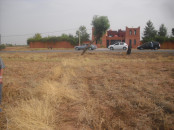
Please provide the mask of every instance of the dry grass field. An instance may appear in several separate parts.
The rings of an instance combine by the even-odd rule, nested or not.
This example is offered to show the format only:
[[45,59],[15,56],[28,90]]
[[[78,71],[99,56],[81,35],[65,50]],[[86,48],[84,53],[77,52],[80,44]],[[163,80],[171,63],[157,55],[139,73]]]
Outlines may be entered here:
[[4,60],[6,67],[4,73],[3,96],[3,101],[1,106],[3,111],[0,115],[0,129],[5,130],[88,130],[127,130],[136,129],[140,130],[163,129],[169,130],[174,128],[174,53],[160,53],[156,52],[152,53],[147,52],[137,53],[133,53],[128,56],[124,53],[112,52],[88,52],[82,56],[78,53],[1,53],[0,56]]
[[[15,46],[7,47],[4,49],[2,50],[5,51],[29,51],[42,50],[51,50],[47,48],[31,48],[28,46],[24,46],[26,45],[22,46]],[[52,48],[52,50],[72,50],[75,48]]]

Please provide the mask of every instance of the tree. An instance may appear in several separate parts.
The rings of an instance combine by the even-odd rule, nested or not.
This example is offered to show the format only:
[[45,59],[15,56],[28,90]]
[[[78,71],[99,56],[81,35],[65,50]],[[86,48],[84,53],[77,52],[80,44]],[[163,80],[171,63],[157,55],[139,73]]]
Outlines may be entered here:
[[163,25],[165,24],[161,24],[161,26],[159,28],[158,34],[155,38],[155,41],[157,41],[161,43],[162,43],[166,41],[168,37],[167,36],[167,28]]
[[93,17],[92,24],[94,31],[94,41],[93,41],[86,47],[82,53],[82,55],[83,55],[93,42],[96,41],[96,43],[99,41],[109,28],[110,26],[110,24],[107,16],[97,16],[97,15]]
[[[80,35],[80,40],[82,44],[84,41],[89,41],[89,33],[88,35],[87,30],[85,26],[81,26],[80,25],[79,30],[76,31],[76,34],[79,39],[79,35]],[[79,34],[79,33],[80,33],[81,34]],[[79,42],[79,41],[78,40],[78,42]]]
[[107,16],[96,16],[98,15],[94,16],[92,21],[92,25],[94,29],[94,36],[97,44],[98,40],[99,41],[109,28],[110,26],[110,24]]
[[29,43],[33,41],[38,41],[42,39],[42,37],[40,33],[36,33],[33,37],[27,39],[27,45],[31,44]]
[[41,39],[42,37],[40,33],[36,33],[33,38],[37,40]]
[[164,37],[166,37],[167,33],[167,28],[163,25],[165,24],[161,24],[160,28],[159,29],[158,35]]
[[7,48],[6,47],[4,44],[0,44],[0,50]]
[[172,28],[172,34],[174,37],[174,28]]
[[152,22],[150,20],[145,24],[147,24],[144,29],[144,35],[143,33],[144,37],[142,37],[144,43],[145,42],[146,42],[154,40],[157,33],[157,32],[154,27]]

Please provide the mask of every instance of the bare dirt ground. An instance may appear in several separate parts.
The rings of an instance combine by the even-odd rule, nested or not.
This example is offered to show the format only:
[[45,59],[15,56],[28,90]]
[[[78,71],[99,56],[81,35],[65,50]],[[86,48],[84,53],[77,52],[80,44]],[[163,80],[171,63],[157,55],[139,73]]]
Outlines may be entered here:
[[14,54],[2,53],[0,56],[4,60],[6,67],[4,72],[3,93],[3,98],[2,107],[3,111],[0,115],[0,129],[18,130],[22,130],[26,129],[31,130],[38,130],[42,129],[49,130],[95,130],[138,129],[174,129],[174,53],[162,53],[158,52],[154,53],[149,52],[133,53],[129,56],[124,52],[121,53],[117,52],[88,52],[82,56],[78,53],[12,53]]

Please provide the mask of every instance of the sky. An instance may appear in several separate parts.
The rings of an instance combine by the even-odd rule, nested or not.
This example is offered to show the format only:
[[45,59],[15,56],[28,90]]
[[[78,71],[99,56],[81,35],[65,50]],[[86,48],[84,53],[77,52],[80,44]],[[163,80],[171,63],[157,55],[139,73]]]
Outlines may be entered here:
[[76,35],[75,34],[78,29],[82,25],[86,27],[89,34],[91,35],[92,31],[91,29],[92,27],[91,23],[93,18],[95,15],[102,16],[107,16],[110,22],[110,30],[116,30],[120,29],[125,30],[126,26],[129,27],[140,27],[142,37],[145,26],[148,20],[151,20],[156,30],[159,30],[160,25],[163,24],[167,27],[168,35],[171,35],[171,31],[174,26],[174,0],[0,0],[0,25],[1,43],[4,43],[20,45],[27,45],[27,39],[34,36],[34,34],[39,33],[44,37],[47,36],[59,36],[64,33]]

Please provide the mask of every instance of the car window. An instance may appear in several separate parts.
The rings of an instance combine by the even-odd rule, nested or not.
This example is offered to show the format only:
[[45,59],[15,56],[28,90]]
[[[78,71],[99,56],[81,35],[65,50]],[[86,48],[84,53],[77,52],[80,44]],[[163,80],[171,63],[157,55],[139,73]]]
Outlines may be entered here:
[[145,45],[147,44],[144,44],[140,46],[144,47],[147,46]]
[[115,45],[119,45],[119,43],[115,43]]
[[124,43],[120,43],[120,45],[124,45]]
[[148,43],[147,45],[148,47],[151,46],[151,43]]

